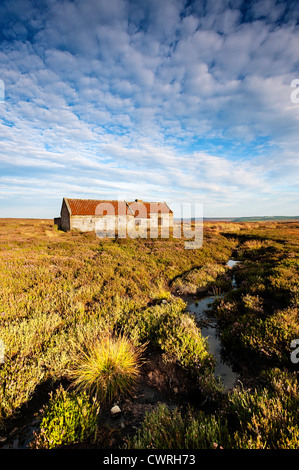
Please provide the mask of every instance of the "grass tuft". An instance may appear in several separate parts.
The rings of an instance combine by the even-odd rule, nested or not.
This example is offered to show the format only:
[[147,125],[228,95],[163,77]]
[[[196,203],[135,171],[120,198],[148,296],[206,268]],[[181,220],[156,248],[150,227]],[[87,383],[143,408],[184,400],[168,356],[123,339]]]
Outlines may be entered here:
[[85,350],[81,349],[75,361],[74,366],[70,373],[73,382],[73,386],[79,390],[86,391],[97,398],[101,402],[110,403],[122,395],[129,394],[133,390],[139,376],[141,364],[141,357],[144,347],[134,347],[126,336],[122,336],[116,337],[106,334],[93,343],[85,344]]

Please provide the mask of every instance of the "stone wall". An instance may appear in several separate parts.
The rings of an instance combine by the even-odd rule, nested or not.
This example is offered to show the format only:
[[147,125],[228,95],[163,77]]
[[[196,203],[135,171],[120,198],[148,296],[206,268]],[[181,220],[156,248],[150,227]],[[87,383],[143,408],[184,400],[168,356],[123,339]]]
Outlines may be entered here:
[[70,219],[70,229],[73,230],[78,230],[82,232],[87,232],[95,230],[94,216],[71,216]]
[[65,202],[64,202],[61,209],[60,228],[63,230],[77,230],[83,232],[90,232],[95,231],[99,237],[112,236],[118,233],[118,235],[122,237],[131,236],[146,236],[147,230],[148,228],[154,229],[159,227],[167,229],[173,225],[173,214],[151,214],[149,219],[140,218],[136,218],[132,215],[124,215],[116,216],[112,215],[98,216],[87,215],[89,216],[70,216]]
[[71,229],[70,222],[70,218],[68,209],[64,200],[62,205],[61,212],[61,229],[67,231]]
[[57,225],[58,229],[61,229],[61,217],[56,217],[58,218],[54,218],[54,225]]
[[94,231],[100,236],[105,236],[109,234],[112,235],[121,229],[124,233],[126,227],[130,220],[133,220],[133,215],[112,216],[107,215],[103,217],[101,216],[71,216],[71,229],[75,229],[84,232],[89,232]]
[[147,226],[148,228],[153,227],[172,227],[173,225],[173,214],[164,213],[160,214],[161,213],[152,213],[148,219],[140,218],[136,217],[134,220],[138,223],[143,226]]

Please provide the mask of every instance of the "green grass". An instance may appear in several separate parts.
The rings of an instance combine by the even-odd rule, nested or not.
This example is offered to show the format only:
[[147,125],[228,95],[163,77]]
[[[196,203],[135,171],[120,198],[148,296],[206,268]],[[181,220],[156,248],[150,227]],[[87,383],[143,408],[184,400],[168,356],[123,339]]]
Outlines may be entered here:
[[273,366],[290,367],[290,342],[299,336],[298,308],[299,304],[299,268],[298,255],[299,251],[298,224],[279,224],[274,227],[265,223],[248,232],[238,234],[239,243],[238,256],[241,262],[236,271],[235,275],[238,287],[236,291],[230,292],[219,301],[216,312],[221,328],[221,334],[226,346],[233,354],[240,353],[256,359],[264,366]]
[[221,445],[225,435],[226,440],[228,437],[228,429],[214,415],[208,416],[201,412],[196,412],[191,409],[184,413],[178,409],[170,410],[165,404],[159,404],[156,410],[146,414],[144,421],[138,433],[132,438],[127,441],[126,448],[133,449],[214,449]]
[[78,443],[87,442],[94,442],[97,435],[97,428],[98,416],[100,408],[98,404],[94,402],[90,402],[89,398],[85,393],[77,394],[68,392],[61,387],[55,391],[55,394],[51,394],[49,401],[44,407],[42,411],[43,416],[40,427],[40,432],[36,434],[34,441],[31,443],[31,447],[37,449],[45,448],[46,449],[52,449]]
[[141,427],[135,436],[127,440],[125,447],[131,449],[214,449],[218,448],[227,449],[297,449],[299,444],[298,406],[299,402],[298,385],[296,375],[276,370],[268,371],[268,387],[262,387],[252,390],[244,390],[241,385],[228,394],[222,405],[222,409],[217,414],[207,413],[190,408],[186,410],[176,408],[172,410],[160,403],[154,411],[147,413]]
[[135,348],[125,336],[114,337],[110,335],[105,335],[92,342],[85,342],[85,348],[78,351],[77,357],[70,373],[73,385],[76,389],[85,391],[96,398],[100,403],[110,403],[121,396],[132,393],[140,374],[141,356],[144,348]]
[[[143,360],[148,361],[150,352],[156,354],[166,365],[171,364],[184,371],[212,402],[215,413],[197,415],[198,410],[194,411],[193,420],[203,423],[212,439],[204,441],[204,431],[197,445],[208,446],[218,437],[225,446],[252,447],[295,447],[296,441],[295,409],[297,394],[287,375],[293,368],[290,358],[290,341],[299,337],[298,321],[299,291],[299,223],[282,221],[226,223],[208,222],[204,224],[204,243],[199,250],[185,250],[185,239],[99,239],[93,234],[74,232],[66,233],[55,230],[50,220],[5,220],[0,221],[0,339],[5,343],[5,362],[0,365],[0,424],[4,425],[21,412],[34,396],[39,386],[46,384],[52,386],[62,379],[71,380],[70,373],[79,358],[78,351],[85,351],[83,370],[96,371],[83,379],[89,394],[97,393],[105,400],[98,378],[104,375],[95,367],[101,363],[94,348],[87,349],[85,344],[98,345],[99,339],[111,333],[115,337],[126,337],[134,350],[147,342]],[[254,383],[259,384],[265,371],[275,367],[284,375],[275,387],[270,379],[261,388],[242,389],[223,401],[211,392],[216,388],[213,379],[214,361],[207,348],[207,343],[193,317],[186,312],[186,304],[180,297],[221,291],[222,295],[215,309],[221,337],[228,353],[239,363],[258,364],[258,370],[251,371]],[[235,271],[237,289],[231,291],[230,270],[225,263],[233,256],[242,261]],[[184,413],[174,421],[179,429],[196,429],[197,424],[185,419]],[[120,385],[117,392],[131,390],[132,382],[128,387]],[[262,439],[258,442],[254,429],[261,430]],[[238,424],[237,413],[242,414],[242,425]],[[287,400],[281,396],[281,389],[286,390]],[[245,414],[249,408],[254,409],[254,414]],[[62,407],[57,407],[57,414],[63,413]],[[225,428],[234,440],[228,440]],[[81,396],[79,389],[71,396]],[[277,436],[280,425],[281,437]],[[293,390],[291,397],[288,390]]]

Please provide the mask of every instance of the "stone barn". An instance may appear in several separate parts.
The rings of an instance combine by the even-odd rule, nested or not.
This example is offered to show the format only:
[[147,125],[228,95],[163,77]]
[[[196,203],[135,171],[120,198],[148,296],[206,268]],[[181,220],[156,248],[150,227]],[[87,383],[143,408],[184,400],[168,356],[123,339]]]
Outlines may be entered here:
[[114,230],[119,232],[129,228],[134,231],[150,228],[161,227],[169,228],[173,226],[173,213],[166,202],[147,202],[137,199],[133,202],[109,200],[99,200],[63,198],[60,217],[54,219],[54,223],[62,230],[67,231],[75,229],[84,232],[89,232],[94,231],[99,232],[103,235],[108,234]]

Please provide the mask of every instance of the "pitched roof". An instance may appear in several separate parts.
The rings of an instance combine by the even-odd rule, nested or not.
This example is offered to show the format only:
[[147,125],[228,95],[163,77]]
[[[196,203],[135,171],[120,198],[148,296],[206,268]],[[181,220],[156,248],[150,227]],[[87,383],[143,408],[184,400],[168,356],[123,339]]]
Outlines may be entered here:
[[148,218],[151,213],[172,213],[172,212],[165,202],[158,203],[154,202],[131,202],[108,200],[74,199],[64,198],[65,201],[71,216],[98,215],[106,215],[111,209],[112,215],[118,215],[131,214],[141,218]]
[[[118,201],[105,201],[101,200],[79,199],[72,199],[64,198],[67,204],[70,212],[70,215],[77,216],[92,215],[96,215],[96,211],[98,206],[103,203],[106,205],[108,210],[108,203],[112,205],[115,215],[118,215]],[[104,206],[101,207],[104,209]],[[99,207],[98,210],[99,213]]]
[[139,218],[149,217],[149,214],[156,214],[160,213],[164,214],[173,212],[171,210],[165,202],[138,202],[134,201],[136,202],[128,202],[129,205],[131,210],[135,213],[135,217],[141,217]]

